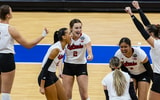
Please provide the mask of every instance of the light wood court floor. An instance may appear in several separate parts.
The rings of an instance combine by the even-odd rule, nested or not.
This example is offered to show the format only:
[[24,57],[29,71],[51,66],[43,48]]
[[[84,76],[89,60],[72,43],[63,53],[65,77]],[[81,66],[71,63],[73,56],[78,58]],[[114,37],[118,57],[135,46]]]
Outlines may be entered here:
[[[135,27],[129,15],[125,13],[73,13],[65,12],[61,13],[49,12],[14,12],[13,14],[13,18],[10,23],[11,25],[15,26],[20,33],[21,34],[29,41],[33,40],[34,39],[40,35],[44,27],[47,27],[50,33],[48,35],[45,39],[41,41],[41,44],[51,44],[53,41],[53,32],[58,29],[62,27],[68,27],[69,21],[74,18],[78,18],[82,21],[83,25],[83,32],[87,34],[91,37],[92,43],[94,45],[117,45],[121,37],[129,37],[132,41],[132,45],[137,45],[138,41],[142,43],[142,45],[147,45],[147,44],[141,36],[140,34]],[[37,78],[41,68],[41,64],[21,64],[17,63],[16,75],[12,91],[12,100],[45,100],[45,97],[39,93],[39,88],[37,82]],[[89,95],[91,99],[92,100],[105,100],[105,95],[104,97],[103,89],[101,83],[102,78],[110,71],[107,64],[90,64],[88,65],[89,77]],[[146,13],[146,14],[152,23],[156,23],[160,22],[160,14],[158,13]],[[76,82],[75,83],[75,84],[73,92],[73,100],[80,100],[79,94]],[[107,55],[108,51],[103,53]],[[135,15],[139,18],[137,14]]]

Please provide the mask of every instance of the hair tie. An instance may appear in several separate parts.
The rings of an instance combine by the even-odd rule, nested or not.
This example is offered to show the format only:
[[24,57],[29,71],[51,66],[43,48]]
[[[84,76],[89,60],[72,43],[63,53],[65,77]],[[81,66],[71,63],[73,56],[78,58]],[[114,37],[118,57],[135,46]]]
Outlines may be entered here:
[[119,69],[119,67],[114,67],[114,69]]

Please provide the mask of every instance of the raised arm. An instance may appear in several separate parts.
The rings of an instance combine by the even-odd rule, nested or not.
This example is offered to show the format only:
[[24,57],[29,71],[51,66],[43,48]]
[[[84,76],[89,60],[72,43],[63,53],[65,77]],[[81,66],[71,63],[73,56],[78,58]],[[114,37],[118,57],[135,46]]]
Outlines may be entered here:
[[150,36],[141,23],[134,15],[132,12],[130,7],[126,7],[125,10],[131,17],[136,27],[139,31],[145,40],[153,47],[154,47],[154,39]]
[[147,17],[144,13],[142,9],[140,7],[138,1],[132,1],[132,5],[136,8],[140,16],[142,21],[145,26],[151,25],[151,24]]
[[11,35],[18,43],[27,48],[31,48],[37,44],[48,34],[48,30],[45,28],[42,33],[43,34],[34,40],[30,42],[26,41],[27,40],[23,37],[21,35],[14,27],[10,26],[9,27],[9,32]]

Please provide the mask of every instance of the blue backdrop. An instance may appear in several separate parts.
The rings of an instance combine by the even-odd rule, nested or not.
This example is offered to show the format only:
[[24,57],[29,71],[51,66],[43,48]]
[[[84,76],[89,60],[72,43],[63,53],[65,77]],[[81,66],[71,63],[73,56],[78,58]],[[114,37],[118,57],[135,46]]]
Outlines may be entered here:
[[[15,57],[15,61],[18,62],[33,63],[41,63],[45,54],[48,49],[50,45],[38,45],[34,47],[31,49],[27,49],[20,45],[15,45],[15,53],[16,51]],[[94,45],[92,46],[94,58],[92,61],[88,61],[88,63],[103,64],[105,64],[109,62],[110,58],[114,56],[114,54],[117,50],[118,48],[119,50],[119,46],[112,46],[108,45],[102,46],[100,45],[96,46],[98,45]],[[149,58],[150,62],[151,62],[150,56],[149,53],[150,47],[148,46],[141,46],[141,47],[147,54]]]

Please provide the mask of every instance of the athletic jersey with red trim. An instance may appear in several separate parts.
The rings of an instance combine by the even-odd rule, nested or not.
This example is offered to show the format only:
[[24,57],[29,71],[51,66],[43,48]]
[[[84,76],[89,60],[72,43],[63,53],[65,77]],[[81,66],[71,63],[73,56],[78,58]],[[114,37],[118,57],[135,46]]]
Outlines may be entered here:
[[65,48],[65,60],[63,60],[67,63],[80,64],[85,64],[87,62],[86,57],[86,44],[90,42],[91,41],[89,36],[83,33],[82,34],[79,39],[75,41],[76,40],[71,39],[71,41],[72,41],[70,45],[67,45]]
[[51,64],[48,69],[48,71],[52,72],[56,72],[56,68],[62,60],[64,56],[64,50],[62,48],[60,41],[56,42],[55,44],[51,45],[46,54],[42,62],[42,67],[43,67],[47,60],[49,56],[53,49],[58,48],[60,51],[58,55],[54,58],[52,63]]
[[144,61],[147,56],[145,52],[139,47],[133,47],[134,51],[131,57],[128,58],[123,55],[120,50],[121,49],[117,50],[117,53],[116,51],[115,56],[117,56],[128,70],[129,70],[130,73],[134,75],[138,75],[146,71],[145,66],[144,68],[143,63],[140,63]]
[[15,53],[14,48],[14,40],[11,36],[8,30],[9,24],[6,24],[0,23],[0,53],[13,53],[14,54]]
[[153,68],[153,72],[156,73],[160,74],[160,40],[158,39],[159,40],[154,40],[154,48],[151,47],[150,54],[152,60]]
[[121,71],[124,76],[126,80],[127,81],[125,90],[123,95],[122,96],[118,96],[115,90],[114,84],[113,81],[113,75],[114,71],[111,72],[104,77],[102,81],[102,85],[107,87],[108,92],[109,96],[109,100],[131,100],[129,92],[129,86],[131,79],[128,73]]

